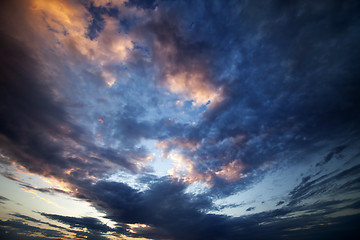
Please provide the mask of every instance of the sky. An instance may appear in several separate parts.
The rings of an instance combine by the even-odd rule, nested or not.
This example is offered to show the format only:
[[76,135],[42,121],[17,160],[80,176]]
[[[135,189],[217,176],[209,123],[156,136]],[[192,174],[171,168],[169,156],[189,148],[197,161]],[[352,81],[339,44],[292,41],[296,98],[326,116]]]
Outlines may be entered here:
[[330,239],[356,239],[360,232],[360,3],[355,0],[284,1],[280,0],[249,1],[161,0],[51,0],[8,0],[0,2],[0,239],[32,240],[70,239],[123,240],[137,240]]

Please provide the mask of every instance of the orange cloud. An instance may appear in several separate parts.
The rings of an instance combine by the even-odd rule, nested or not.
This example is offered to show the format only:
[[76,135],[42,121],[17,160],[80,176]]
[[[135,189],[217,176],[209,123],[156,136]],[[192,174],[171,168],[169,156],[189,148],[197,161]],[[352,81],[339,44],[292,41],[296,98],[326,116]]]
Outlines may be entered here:
[[144,224],[134,223],[136,224],[125,224],[131,228],[127,230],[130,232],[133,233],[137,233],[137,231],[151,228],[151,226]]
[[98,120],[102,125],[104,122],[104,120],[100,118],[96,120]]
[[220,171],[216,171],[215,174],[222,178],[223,178],[230,182],[235,181],[243,177],[244,176],[241,172],[244,168],[245,167],[236,160],[234,160],[234,161],[222,167]]
[[34,191],[36,190],[23,188],[21,189],[24,190],[26,192],[34,195],[38,198],[48,203],[49,204],[53,205],[58,208],[61,208],[57,203],[53,202],[50,200],[46,198],[42,197],[36,192]]
[[119,7],[123,6],[124,3],[128,1],[126,0],[94,0],[93,2],[94,6],[98,7],[103,6],[101,7],[106,7],[110,5],[113,6],[117,6]]
[[78,33],[85,33],[85,27],[91,19],[86,17],[86,9],[82,6],[70,1],[58,1],[36,0],[32,0],[32,10],[42,15],[44,20],[52,30],[55,30],[56,32],[65,33],[62,31],[70,31],[71,34]]
[[173,163],[173,168],[169,170],[168,169],[168,173],[171,177],[180,179],[188,183],[192,183],[201,181],[204,182],[209,183],[212,179],[212,175],[207,173],[201,173],[196,170],[193,161],[178,153],[173,153],[169,156]]
[[[188,141],[181,139],[172,139],[170,140],[166,140],[154,143],[156,147],[165,150],[161,153],[163,158],[169,158],[173,163],[173,168],[168,170],[168,174],[174,178],[178,178],[186,182],[192,183],[201,181],[211,185],[211,182],[215,176],[226,180],[230,182],[238,180],[245,176],[242,172],[245,167],[239,160],[235,160],[225,165],[221,166],[220,170],[213,169],[209,169],[205,172],[202,173],[196,170],[194,162],[190,159],[174,150],[173,147],[177,148],[178,147],[185,149],[189,149],[194,152],[199,143],[194,141]],[[236,143],[243,140],[244,137],[242,135],[238,135],[230,140]]]
[[167,74],[166,79],[168,88],[173,92],[180,94],[184,94],[187,99],[191,99],[194,101],[194,105],[200,105],[205,104],[209,101],[212,103],[216,103],[222,100],[222,89],[217,89],[205,81],[204,73],[198,72],[180,72],[175,74]]
[[190,183],[203,182],[210,186],[213,184],[211,183],[215,176],[219,177],[226,180],[226,181],[231,182],[241,179],[244,175],[242,171],[244,167],[239,161],[235,160],[227,164],[222,166],[220,170],[217,171],[213,169],[209,169],[203,173],[196,170],[194,162],[190,159],[176,152],[170,154],[169,157],[173,163],[173,168],[169,169],[168,173],[171,177],[180,179],[183,181]]
[[[91,39],[87,36],[88,32],[88,27],[91,23],[92,19],[91,15],[84,6],[73,1],[65,1],[55,0],[51,1],[41,0],[33,0],[31,6],[31,22],[38,26],[35,30],[37,35],[42,35],[45,41],[40,42],[47,42],[53,50],[57,51],[57,56],[61,56],[65,55],[67,60],[71,58],[71,61],[66,63],[68,66],[78,70],[83,63],[92,65],[93,71],[99,72],[105,83],[110,87],[117,81],[116,72],[105,68],[111,63],[127,61],[126,60],[133,47],[132,40],[129,35],[119,33],[120,26],[118,21],[112,17],[104,16],[105,25],[103,30],[97,38]],[[97,1],[101,5],[107,1]]]
[[[200,55],[199,58],[187,58],[179,60],[183,54],[180,46],[177,42],[176,38],[173,33],[168,33],[165,38],[166,40],[155,36],[155,40],[153,38],[154,56],[158,62],[159,60],[163,76],[163,85],[171,91],[171,92],[182,95],[183,98],[187,100],[193,100],[193,105],[200,105],[207,104],[210,100],[212,106],[217,103],[221,102],[223,99],[223,91],[221,88],[214,85],[210,81],[206,62]],[[181,104],[181,101],[177,102]]]
[[177,148],[181,148],[190,149],[191,151],[195,151],[196,148],[199,144],[199,142],[194,141],[190,141],[186,139],[173,139],[169,140],[165,140],[158,142],[154,143],[157,148],[163,149],[163,151],[161,153],[162,158],[167,158],[173,147]]
[[165,140],[158,142],[155,143],[156,147],[164,149],[164,148],[168,148],[172,146],[186,148],[194,148],[198,146],[199,144],[198,142],[194,141],[190,141],[186,139],[172,139],[170,140]]

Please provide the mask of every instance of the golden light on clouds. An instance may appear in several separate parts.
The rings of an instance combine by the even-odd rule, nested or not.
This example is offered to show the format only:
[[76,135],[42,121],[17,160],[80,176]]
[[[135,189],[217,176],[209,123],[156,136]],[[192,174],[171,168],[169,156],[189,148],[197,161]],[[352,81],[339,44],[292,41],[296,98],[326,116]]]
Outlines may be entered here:
[[106,7],[110,5],[111,6],[115,6],[119,7],[123,6],[124,3],[128,1],[126,0],[94,0],[93,2],[94,6],[98,7],[103,6],[101,7]]
[[220,171],[216,171],[215,174],[222,178],[223,178],[230,182],[235,181],[243,177],[244,176],[241,172],[244,168],[245,167],[236,160],[235,160],[222,167]]
[[59,206],[60,205],[56,203],[47,198],[41,197],[36,191],[32,189],[22,188],[22,190],[28,193],[32,194],[38,198],[58,208],[62,208]]
[[132,233],[137,233],[137,231],[151,228],[151,226],[144,224],[136,223],[134,224],[126,224],[130,229],[127,230]]
[[168,155],[171,160],[173,164],[173,168],[168,170],[168,174],[174,178],[182,179],[182,180],[191,184],[197,182],[203,182],[210,186],[212,185],[211,181],[213,180],[215,176],[224,179],[229,182],[232,182],[241,179],[245,175],[241,172],[245,168],[237,159],[225,165],[221,166],[220,170],[216,171],[213,169],[209,169],[206,171],[201,172],[196,169],[194,161],[177,152],[175,152]]
[[168,172],[169,175],[174,178],[178,178],[190,184],[193,183],[198,182],[202,182],[209,183],[212,179],[212,175],[207,173],[202,173],[198,172],[195,168],[194,162],[184,156],[180,154],[175,152],[170,154],[169,157],[172,160],[173,164],[173,168],[169,169]]
[[84,6],[77,4],[72,1],[59,1],[33,0],[31,9],[37,18],[36,21],[40,21],[40,25],[36,27],[44,27],[40,29],[46,29],[56,34],[60,41],[66,38],[59,38],[62,36],[76,37],[79,39],[85,35],[87,31],[87,27],[91,19],[89,15]]
[[199,142],[186,140],[185,139],[181,139],[173,138],[175,139],[159,141],[155,143],[155,146],[158,148],[164,149],[172,147],[172,146],[184,148],[194,148],[198,146],[199,144]]
[[166,78],[169,89],[173,92],[180,94],[184,94],[186,99],[194,100],[194,105],[200,105],[207,104],[210,100],[210,103],[216,103],[222,101],[222,93],[221,89],[217,89],[213,87],[203,79],[205,78],[204,74],[200,72],[196,73],[181,72],[176,74],[167,74]]
[[[117,80],[117,73],[107,67],[109,64],[125,62],[133,47],[132,40],[130,36],[119,31],[120,27],[119,21],[111,17],[104,16],[104,29],[96,38],[90,39],[88,35],[88,29],[92,21],[92,17],[84,6],[71,1],[55,1],[33,0],[31,7],[33,16],[31,21],[35,22],[38,26],[35,30],[37,34],[41,35],[45,38],[53,37],[55,41],[48,41],[49,47],[57,51],[59,55],[67,56],[72,61],[67,63],[76,71],[79,67],[79,62],[86,62],[93,67],[91,71],[99,72],[105,83],[111,88]],[[108,1],[99,1],[97,4],[102,5]]]

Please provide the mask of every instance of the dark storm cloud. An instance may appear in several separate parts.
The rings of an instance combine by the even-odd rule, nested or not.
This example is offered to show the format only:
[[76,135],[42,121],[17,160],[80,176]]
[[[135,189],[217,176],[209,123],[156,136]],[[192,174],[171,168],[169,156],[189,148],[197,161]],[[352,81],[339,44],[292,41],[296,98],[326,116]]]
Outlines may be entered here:
[[[95,232],[89,232],[79,231],[67,229],[51,224],[45,222],[39,221],[35,219],[24,215],[14,214],[18,218],[35,223],[39,223],[47,225],[51,227],[57,228],[61,230],[52,230],[44,228],[32,226],[26,223],[21,221],[15,220],[0,221],[0,235],[1,239],[16,240],[42,240],[59,239],[63,239],[67,238],[64,231],[74,233],[77,239],[105,240],[109,239]],[[41,234],[41,236],[38,235]]]
[[120,222],[139,223],[159,223],[164,224],[175,215],[180,218],[187,219],[187,215],[195,214],[198,210],[207,208],[212,205],[208,199],[200,196],[194,198],[184,193],[186,184],[168,179],[157,179],[150,187],[150,189],[143,192],[140,192],[122,183],[101,181],[92,186],[83,185],[82,192],[88,199],[92,199],[100,208],[112,210],[109,216]]
[[62,223],[70,225],[70,227],[75,228],[85,228],[89,230],[90,231],[94,231],[103,232],[105,233],[112,230],[110,227],[104,224],[99,220],[95,218],[91,217],[80,217],[82,218],[75,217],[65,216],[53,214],[42,213],[40,214],[50,219],[56,220]]
[[150,185],[148,190],[140,192],[122,183],[101,181],[93,185],[88,185],[84,184],[81,189],[83,195],[78,197],[84,197],[91,200],[100,209],[106,210],[108,217],[117,222],[136,223],[140,223],[149,225],[151,229],[144,229],[135,236],[143,236],[158,239],[168,238],[183,239],[196,239],[200,236],[209,237],[213,234],[220,236],[225,230],[217,230],[217,225],[223,225],[222,220],[229,218],[224,216],[208,215],[201,211],[212,208],[211,200],[205,196],[193,196],[184,192],[186,188],[186,184],[168,179],[159,179]]
[[[288,205],[277,210],[259,213],[237,218],[219,215],[207,214],[203,211],[214,209],[208,195],[198,195],[186,194],[184,183],[163,179],[159,179],[150,185],[148,190],[141,192],[121,183],[103,181],[91,186],[83,185],[81,189],[84,198],[89,199],[99,208],[107,211],[107,216],[116,222],[139,223],[148,224],[150,228],[138,229],[135,234],[126,233],[130,236],[146,237],[158,239],[199,239],[200,235],[202,239],[236,239],[240,238],[247,239],[277,239],[283,235],[288,235],[290,239],[300,233],[309,236],[306,230],[310,227],[314,228],[311,236],[315,239],[322,239],[329,234],[320,232],[321,226],[330,222],[332,226],[331,231],[356,233],[357,229],[352,225],[346,226],[345,224],[350,217],[324,219],[323,210],[329,214],[355,207],[350,201],[331,201],[306,205],[293,206]],[[347,203],[342,209],[334,206]],[[311,216],[300,214],[302,212],[311,213]],[[252,212],[254,206],[246,210]],[[292,228],[300,230],[295,231],[287,230]],[[283,205],[282,200],[278,205]]]
[[[282,237],[286,239],[337,239],[341,236],[345,236],[348,239],[355,239],[359,231],[353,223],[359,221],[359,215],[356,215],[326,219],[322,218],[321,215],[303,216],[292,217],[285,221],[278,220],[277,217],[283,217],[290,212],[287,210],[277,210],[275,211],[262,213],[240,218],[231,218],[212,215],[203,216],[201,222],[196,222],[197,226],[192,229],[194,235],[202,231],[209,231],[201,235],[201,239],[255,239],[278,239]],[[23,232],[29,231],[36,232],[41,230],[16,221],[3,221],[0,225]],[[146,230],[148,231],[140,232],[142,236],[156,237],[156,239],[166,239],[168,234],[159,235],[159,231]],[[193,236],[189,233],[180,233],[172,239],[199,239],[199,236]],[[8,233],[1,231],[0,233],[8,239],[21,239],[19,235],[13,238],[9,237],[12,234],[16,235],[14,231],[7,228]],[[86,235],[91,235],[91,233],[79,232],[77,236],[79,238]],[[47,233],[52,236],[57,233]],[[91,239],[96,239],[93,234]],[[97,239],[102,239],[100,235]],[[25,239],[34,239],[30,237]],[[133,237],[137,236],[135,233]]]
[[[41,224],[49,226],[59,230],[52,230],[53,232],[57,231],[63,235],[67,232],[76,234],[76,237],[82,239],[100,239],[107,240],[108,238],[101,235],[101,233],[105,233],[110,230],[113,230],[106,225],[101,223],[98,219],[87,217],[81,218],[77,218],[58,215],[51,214],[41,213],[40,214],[50,219],[56,220],[62,223],[67,224],[71,226],[71,228],[80,228],[89,230],[90,232],[81,231],[72,229],[65,228],[57,225],[46,222],[21,214],[16,213],[11,215],[25,221],[21,223],[17,221],[11,221],[14,222],[18,222],[18,226],[28,226],[27,222],[31,222],[37,224]],[[12,239],[11,237],[9,238],[9,232],[6,239]],[[20,234],[24,232],[20,229],[16,230],[20,230]],[[17,235],[15,239],[17,239],[21,236]],[[115,229],[119,232],[119,228]],[[54,237],[46,235],[44,236],[50,237]],[[44,229],[46,233],[47,229]],[[9,226],[9,224],[5,226]]]
[[28,216],[16,213],[15,214],[11,214],[12,216],[22,219],[26,221],[35,223],[39,223],[47,225],[51,227],[58,228],[60,230],[65,230],[67,229],[60,226],[55,225],[50,223],[39,220]]
[[[2,74],[1,81],[1,102],[4,103],[0,113],[1,129],[1,134],[6,137],[1,140],[2,146],[18,159],[29,169],[35,172],[42,172],[43,164],[34,164],[40,159],[52,159],[52,163],[54,167],[66,167],[66,163],[59,160],[60,147],[50,141],[47,135],[49,133],[59,136],[65,135],[59,126],[63,123],[67,123],[66,116],[66,112],[54,102],[49,94],[49,89],[39,81],[39,66],[36,61],[29,53],[24,44],[3,33],[1,35],[1,70]],[[28,153],[27,157],[24,152]]]
[[[114,216],[108,215],[114,220],[121,222],[139,222],[147,224],[153,228],[140,230],[133,236],[143,236],[158,239],[165,239],[169,237],[173,239],[220,239],[277,239],[283,235],[287,235],[289,239],[298,236],[298,234],[317,239],[324,239],[332,234],[328,232],[344,233],[350,236],[358,231],[353,224],[347,225],[354,216],[324,219],[322,213],[316,213],[322,210],[327,210],[328,214],[340,210],[333,207],[343,201],[334,201],[315,204],[311,206],[293,207],[287,207],[277,210],[250,215],[245,217],[233,218],[225,216],[206,214],[200,211],[201,208],[211,208],[211,206],[207,201],[201,202],[196,202],[188,196],[183,193],[183,186],[179,183],[166,183],[163,181],[151,186],[150,189],[142,193],[138,193],[127,186],[117,183],[102,182],[93,190],[92,197],[97,200],[97,204],[103,208],[107,209],[108,213],[112,212]],[[310,216],[300,214],[296,217],[290,215],[299,211],[315,212]],[[98,186],[104,189],[103,195],[96,194]],[[312,228],[310,232],[305,229]],[[248,208],[249,212],[254,208]],[[326,233],[320,232],[326,229]],[[300,229],[295,231],[290,229]],[[326,226],[329,222],[329,228]]]
[[[59,238],[64,237],[64,236],[60,231],[41,228],[29,225],[20,221],[13,220],[9,220],[5,221],[0,220],[0,236],[4,239],[47,239],[56,237]],[[39,236],[33,237],[31,235],[36,233],[39,233],[43,236]],[[22,234],[17,234],[20,233]]]

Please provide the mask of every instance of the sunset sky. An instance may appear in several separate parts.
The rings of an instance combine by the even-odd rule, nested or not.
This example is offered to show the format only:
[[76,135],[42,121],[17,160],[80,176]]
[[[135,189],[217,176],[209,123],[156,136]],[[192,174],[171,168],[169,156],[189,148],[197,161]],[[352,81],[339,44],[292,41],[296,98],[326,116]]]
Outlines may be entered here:
[[310,0],[289,1],[275,0],[222,1],[202,0],[119,0],[8,0],[0,2],[0,239],[21,240],[79,239],[110,240],[188,240],[357,239],[360,234],[360,1]]

